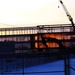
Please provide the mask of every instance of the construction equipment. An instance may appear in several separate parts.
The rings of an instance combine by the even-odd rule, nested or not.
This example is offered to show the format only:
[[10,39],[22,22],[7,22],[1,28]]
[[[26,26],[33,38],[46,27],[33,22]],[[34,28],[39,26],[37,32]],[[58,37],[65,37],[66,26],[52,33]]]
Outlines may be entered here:
[[[59,41],[59,40],[55,38],[50,38],[52,37],[48,38],[44,37],[41,33],[42,42],[45,46],[47,50],[49,48],[46,42],[47,41],[51,42],[52,41],[58,44],[59,46],[59,48],[67,48],[63,46],[62,42]],[[63,2],[61,1],[63,0],[59,0],[65,11],[68,18],[72,25],[73,29],[74,33],[75,32],[75,28],[74,24],[73,19],[66,8]],[[39,32],[41,29],[48,29],[50,27],[44,26],[36,26],[39,28]],[[59,9],[59,6],[58,7]]]
[[75,29],[73,19],[69,13],[67,9],[62,1],[63,0],[59,0],[66,13],[67,16],[72,25],[73,29],[74,33],[75,31]]

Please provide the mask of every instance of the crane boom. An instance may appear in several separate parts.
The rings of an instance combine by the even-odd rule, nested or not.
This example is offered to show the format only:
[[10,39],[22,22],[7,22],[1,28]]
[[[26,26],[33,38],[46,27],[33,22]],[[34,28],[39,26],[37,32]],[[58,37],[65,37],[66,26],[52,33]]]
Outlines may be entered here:
[[63,2],[61,1],[63,0],[59,0],[66,13],[67,16],[72,25],[73,29],[73,30],[75,33],[75,29],[73,19],[66,8]]

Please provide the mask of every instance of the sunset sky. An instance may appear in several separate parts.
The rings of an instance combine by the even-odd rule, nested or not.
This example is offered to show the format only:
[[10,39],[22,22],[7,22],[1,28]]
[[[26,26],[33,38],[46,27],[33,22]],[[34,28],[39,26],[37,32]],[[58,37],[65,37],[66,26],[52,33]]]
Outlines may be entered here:
[[[0,27],[15,27],[26,26],[30,26],[43,25],[58,24],[70,23],[65,13],[65,12],[60,3],[59,0],[0,0],[0,25],[1,25]],[[61,0],[63,1],[65,5],[72,17],[73,17],[75,23],[75,0]],[[59,6],[60,8],[57,7]]]

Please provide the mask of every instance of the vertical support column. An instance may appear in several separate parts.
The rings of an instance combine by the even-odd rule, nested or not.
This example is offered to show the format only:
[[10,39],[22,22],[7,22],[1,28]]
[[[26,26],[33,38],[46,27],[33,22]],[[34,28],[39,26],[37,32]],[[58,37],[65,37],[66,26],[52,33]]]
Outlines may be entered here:
[[24,75],[24,58],[22,58],[22,63],[23,73],[22,74]]
[[37,32],[37,37],[38,49],[38,53],[39,51],[39,34]]
[[64,73],[65,71],[64,75],[67,75],[67,51],[65,49],[64,52],[65,50],[64,55]]
[[3,60],[2,59],[4,58],[1,58],[1,74],[3,74]]
[[70,54],[69,49],[66,49],[64,56],[64,64],[65,68],[64,66],[65,70],[65,75],[70,75]]
[[68,50],[67,59],[67,63],[68,61],[67,65],[68,75],[70,75],[70,52]]
[[30,35],[30,39],[31,45],[31,50],[34,50],[35,46],[35,42],[34,38],[35,40],[34,35]]

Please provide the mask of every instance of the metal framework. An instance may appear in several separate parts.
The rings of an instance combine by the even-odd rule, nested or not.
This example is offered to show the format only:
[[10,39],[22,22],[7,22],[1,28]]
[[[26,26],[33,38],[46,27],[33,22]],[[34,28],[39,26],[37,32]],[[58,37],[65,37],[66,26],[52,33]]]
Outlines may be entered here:
[[[53,33],[58,32],[70,32],[67,30],[73,29],[71,25],[72,24],[57,24],[55,25],[39,25],[36,27],[37,26],[29,27],[23,27],[9,28],[0,28],[0,35],[14,35],[27,34],[27,35],[30,34],[37,34],[39,32],[40,33],[45,33],[49,32],[50,33],[55,32]],[[39,27],[43,27],[40,29],[40,32],[39,31]],[[43,28],[43,29],[42,30],[42,28]]]
[[[3,45],[4,45],[3,49],[5,47],[6,49],[6,44],[8,49],[9,47],[10,51],[12,49],[10,49],[8,44],[12,43],[12,46],[14,42],[16,44],[15,47],[18,50],[22,52],[20,53],[21,52],[11,53],[2,53],[2,55],[0,51],[0,74],[9,74],[7,75],[11,74],[15,75],[16,74],[23,74],[21,75],[30,74],[38,74],[47,73],[45,74],[50,73],[50,74],[53,73],[62,73],[63,71],[64,75],[71,75],[70,70],[70,69],[75,70],[73,66],[69,63],[71,63],[70,61],[71,55],[72,53],[74,55],[73,57],[75,56],[74,54],[75,53],[74,48],[75,50],[74,44],[75,46],[75,35],[73,31],[72,26],[69,25],[71,24],[64,25],[66,24],[63,24],[59,25],[40,25],[36,27],[14,28],[4,28],[0,29],[0,46]],[[24,71],[25,66],[26,67],[33,66],[35,62],[37,64],[35,65],[41,64],[48,63],[46,62],[57,61],[61,59],[64,60],[64,66],[63,64],[64,68],[62,71],[57,71],[41,72],[29,72],[29,73]],[[44,40],[46,45],[48,45],[48,47],[49,48],[47,48],[43,46],[43,48],[40,47],[40,45],[42,46],[41,44],[43,43],[44,44],[41,39],[40,37],[41,35],[45,35],[45,34],[49,36],[50,39],[48,39],[44,38],[46,39]],[[57,45],[54,45],[54,48],[50,48],[49,46],[50,46],[55,43],[52,43],[55,42],[61,46],[62,45],[66,43],[65,48],[64,46],[61,50],[61,48],[57,47]],[[13,67],[16,71],[19,70],[21,67],[22,71],[21,73],[12,73]],[[38,45],[38,48],[35,47],[31,48],[34,44],[35,43],[39,44]],[[44,51],[47,49],[49,49],[49,51]],[[55,40],[53,37],[55,36],[56,38]],[[31,47],[28,46],[30,43]],[[8,40],[11,40],[7,42],[5,42]],[[48,42],[49,44],[49,45],[47,44]],[[1,46],[0,50],[2,48]],[[59,35],[60,37],[57,36]],[[53,36],[51,35],[55,35]],[[7,40],[5,41],[3,40]],[[8,50],[7,48],[6,50]],[[66,37],[63,37],[64,36]],[[66,38],[67,37],[69,38]],[[51,39],[52,38],[52,40]],[[54,41],[53,40],[54,39]]]

